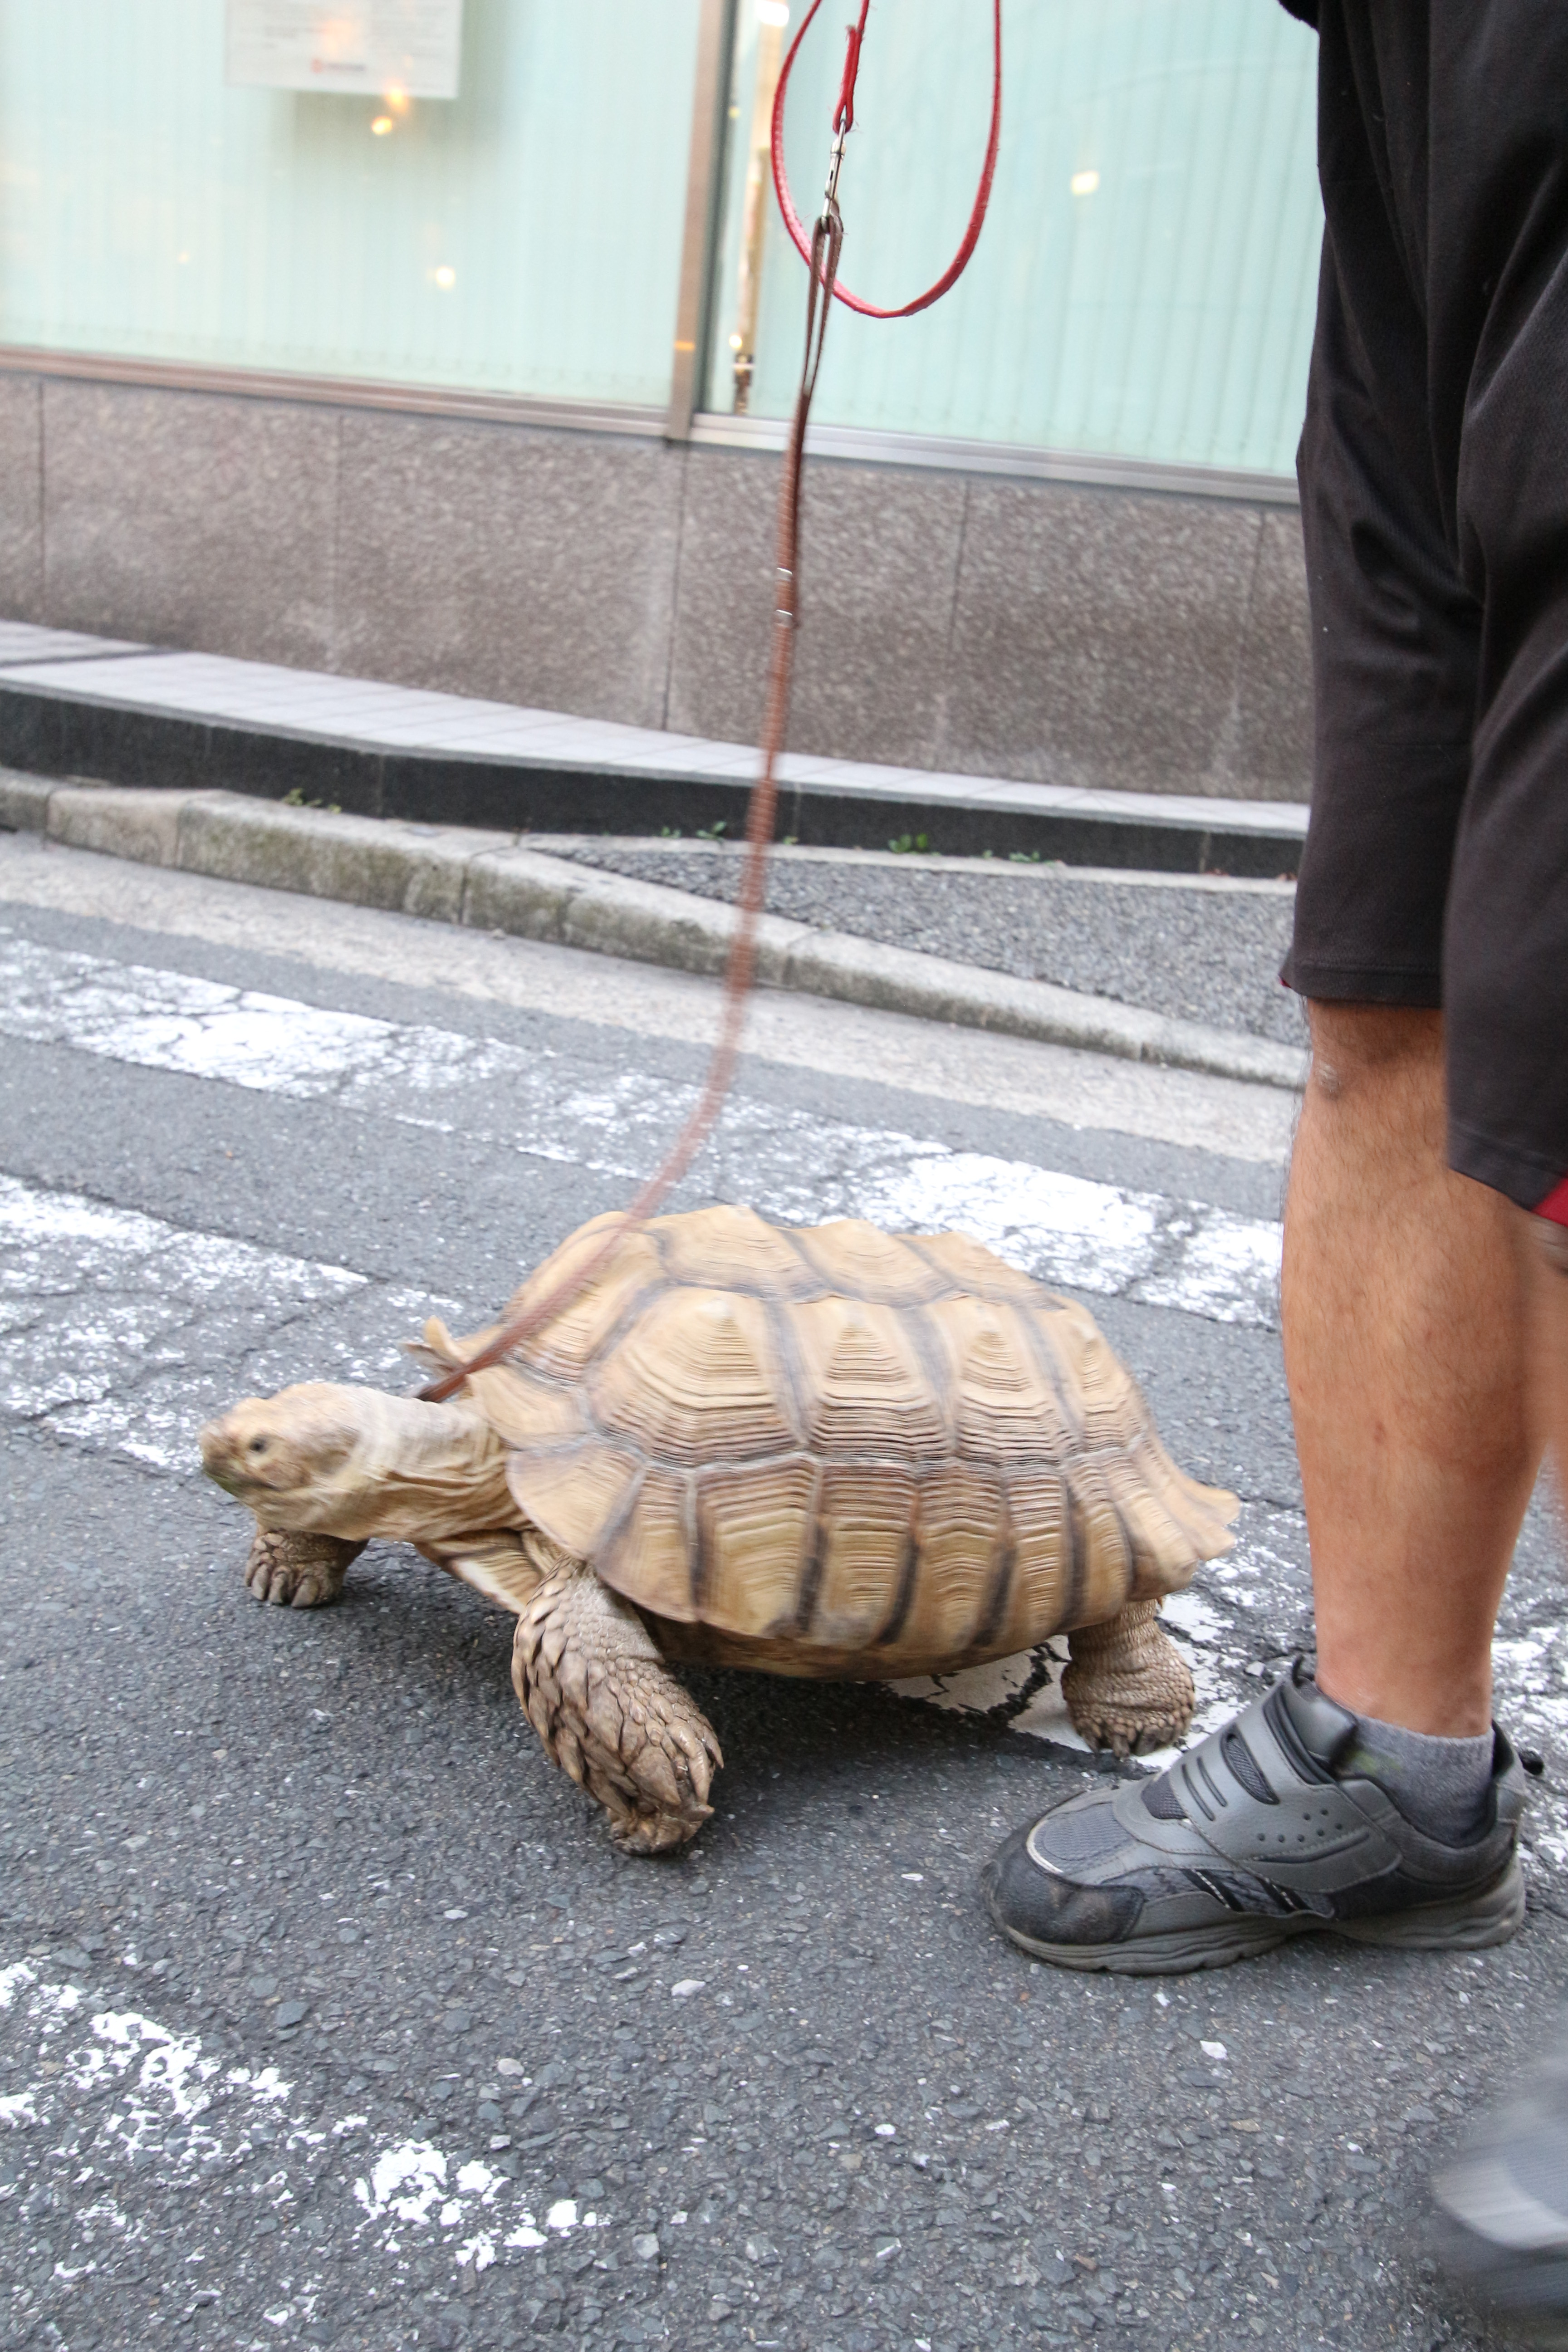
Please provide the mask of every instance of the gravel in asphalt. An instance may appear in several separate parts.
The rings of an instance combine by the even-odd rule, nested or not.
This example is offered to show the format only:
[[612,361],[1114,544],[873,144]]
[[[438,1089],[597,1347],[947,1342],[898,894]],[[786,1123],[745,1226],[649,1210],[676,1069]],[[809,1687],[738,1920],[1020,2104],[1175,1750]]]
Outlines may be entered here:
[[[767,910],[798,921],[1026,978],[1041,980],[1160,1013],[1298,1045],[1307,1039],[1300,1002],[1278,980],[1289,939],[1293,886],[1159,876],[1125,877],[1060,866],[901,855],[779,848],[772,855]],[[672,841],[662,845],[574,836],[568,844],[541,835],[533,845],[605,871],[728,900],[736,897],[742,853],[734,845]]]
[[[561,1106],[664,1082],[675,1105],[703,1066],[692,1039],[441,988],[426,927],[356,911],[357,969],[332,967],[342,912],[206,883],[189,888],[190,937],[68,909],[71,875],[94,901],[96,862],[51,853],[52,906],[11,902],[0,920],[41,956],[94,958],[92,982],[53,1034],[9,1036],[0,1068],[0,1171],[61,1236],[84,1201],[157,1272],[139,1289],[110,1248],[42,1260],[17,1223],[0,1379],[0,2345],[317,2345],[789,2347],[789,2352],[966,2352],[1016,2346],[1461,2347],[1491,2344],[1430,2268],[1421,2183],[1466,2112],[1540,2046],[1568,1979],[1568,1691],[1555,1539],[1539,1506],[1526,1526],[1498,1652],[1500,1715],[1543,1759],[1530,1824],[1531,1916],[1512,1947],[1478,1958],[1386,1956],[1322,1941],[1210,1977],[1142,1985],[1053,1974],[998,1940],[975,1899],[974,1867],[1004,1831],[1102,1769],[1070,1746],[1046,1660],[906,1695],[736,1675],[691,1676],[726,1751],[715,1820],[674,1862],[620,1862],[583,1795],[546,1763],[510,1692],[509,1619],[400,1547],[372,1546],[331,1611],[268,1611],[244,1592],[242,1516],[186,1465],[207,1399],[347,1370],[403,1386],[397,1346],[436,1298],[479,1318],[573,1224],[626,1193],[604,1127]],[[1088,1303],[1138,1375],[1177,1458],[1242,1492],[1241,1544],[1171,1608],[1210,1719],[1252,1692],[1310,1633],[1305,1535],[1275,1330],[1101,1286]],[[844,1055],[833,1069],[748,1058],[721,1184],[740,1198],[797,1131],[803,1188],[856,1181],[825,1139],[876,1130],[969,1171],[980,1209],[1029,1169],[1263,1223],[1278,1212],[1278,1164],[1205,1151],[1198,1101],[1173,1082],[1159,1136],[1095,1127],[888,1083]],[[170,1065],[171,1029],[133,967],[383,1025],[376,1090],[323,1061],[313,1093],[297,1076],[314,1031],[300,1015],[292,1076]],[[548,1124],[508,1134],[504,1085],[484,1105],[395,1054],[415,1032],[531,1052],[555,1074]],[[559,950],[515,971],[570,974],[612,1003],[615,972]],[[284,1252],[299,1271],[268,1312],[225,1264],[265,1271]],[[148,1024],[142,1059],[105,1057],[103,1023]],[[97,1423],[83,1409],[107,1360],[117,1413]],[[686,1202],[721,1189],[713,1166],[694,1171]]]

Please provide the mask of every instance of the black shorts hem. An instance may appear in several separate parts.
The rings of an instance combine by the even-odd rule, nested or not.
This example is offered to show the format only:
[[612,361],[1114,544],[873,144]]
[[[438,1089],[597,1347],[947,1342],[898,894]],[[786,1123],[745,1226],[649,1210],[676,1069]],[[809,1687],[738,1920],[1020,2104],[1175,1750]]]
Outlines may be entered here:
[[1443,1000],[1441,973],[1434,969],[1340,965],[1298,956],[1293,948],[1288,954],[1279,974],[1282,983],[1308,1001],[1336,1003],[1361,1002],[1420,1009],[1441,1009]]
[[1568,1172],[1568,1148],[1560,1158],[1550,1158],[1517,1146],[1503,1146],[1449,1117],[1449,1164],[1455,1171],[1500,1192],[1521,1209],[1533,1213],[1554,1191]]

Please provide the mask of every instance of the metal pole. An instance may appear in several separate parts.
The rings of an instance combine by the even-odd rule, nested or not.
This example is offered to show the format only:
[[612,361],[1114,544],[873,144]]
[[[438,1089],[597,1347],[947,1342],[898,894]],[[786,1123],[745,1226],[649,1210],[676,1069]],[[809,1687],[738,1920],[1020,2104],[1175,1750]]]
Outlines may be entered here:
[[759,24],[742,222],[739,282],[735,291],[735,330],[730,339],[733,358],[733,411],[739,415],[748,411],[755,364],[756,331],[760,309],[761,279],[772,191],[769,145],[773,101],[783,61],[784,25],[764,21]]
[[673,441],[688,441],[700,397],[707,353],[713,262],[722,181],[737,0],[701,0],[682,252],[666,437]]

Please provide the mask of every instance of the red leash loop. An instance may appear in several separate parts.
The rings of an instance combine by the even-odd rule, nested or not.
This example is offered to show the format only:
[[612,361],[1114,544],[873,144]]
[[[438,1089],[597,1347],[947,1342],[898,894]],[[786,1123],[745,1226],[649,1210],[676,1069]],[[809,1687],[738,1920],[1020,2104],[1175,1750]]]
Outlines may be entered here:
[[[1002,0],[994,0],[994,93],[989,134],[980,182],[965,234],[949,268],[931,288],[909,303],[889,309],[873,305],[838,283],[832,289],[837,299],[861,315],[885,320],[910,316],[931,306],[950,289],[966,267],[980,235],[989,204],[999,146],[1002,95]],[[772,118],[771,153],[774,186],[786,230],[802,258],[810,261],[811,239],[796,210],[788,185],[784,152],[784,104],[791,69],[822,1],[814,0],[786,56],[776,89]],[[869,1],[864,0],[858,24],[849,28],[848,55],[832,127],[839,142],[853,125],[854,95]]]

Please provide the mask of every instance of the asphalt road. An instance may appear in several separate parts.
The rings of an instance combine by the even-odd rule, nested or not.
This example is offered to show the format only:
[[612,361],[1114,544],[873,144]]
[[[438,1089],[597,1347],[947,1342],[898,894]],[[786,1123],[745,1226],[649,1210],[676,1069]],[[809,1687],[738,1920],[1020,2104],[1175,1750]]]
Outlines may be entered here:
[[[1478,1959],[1377,1956],[1327,1943],[1158,1988],[1054,1975],[997,1941],[975,1898],[974,1868],[1005,1828],[1084,1781],[1046,1657],[912,1696],[724,1675],[692,1677],[725,1748],[716,1820],[676,1862],[619,1862],[587,1801],[543,1759],[509,1686],[510,1620],[396,1547],[373,1547],[331,1612],[266,1611],[241,1588],[242,1515],[195,1473],[191,1433],[216,1402],[304,1376],[409,1379],[396,1349],[432,1303],[479,1322],[572,1224],[622,1200],[700,1077],[715,992],[701,982],[0,840],[0,2344],[60,2347],[625,2345],[927,2352],[1029,2345],[1425,2347],[1487,2343],[1430,2268],[1423,2241],[1423,2179],[1461,2116],[1539,2046],[1568,1972],[1567,1684],[1551,1530],[1531,1515],[1499,1648],[1500,1713],[1545,1759],[1531,1828],[1530,1920],[1512,1948]],[[685,1193],[915,1223],[936,1208],[1081,1293],[1137,1371],[1177,1457],[1244,1494],[1240,1548],[1173,1607],[1211,1722],[1310,1636],[1304,1537],[1268,1283],[1287,1137],[1280,1097],[828,1006],[764,1003],[724,1139]]]

